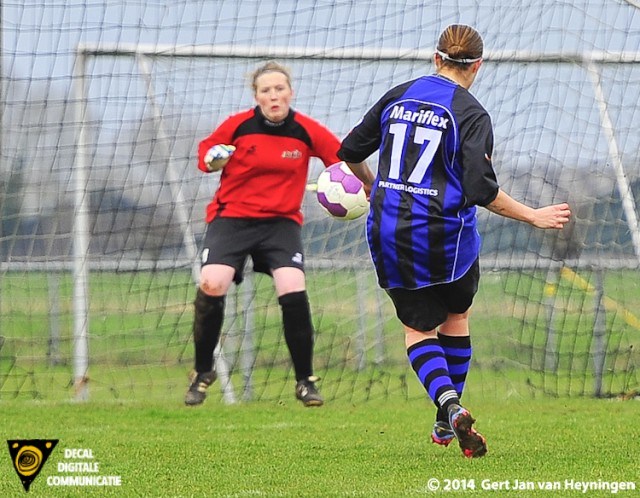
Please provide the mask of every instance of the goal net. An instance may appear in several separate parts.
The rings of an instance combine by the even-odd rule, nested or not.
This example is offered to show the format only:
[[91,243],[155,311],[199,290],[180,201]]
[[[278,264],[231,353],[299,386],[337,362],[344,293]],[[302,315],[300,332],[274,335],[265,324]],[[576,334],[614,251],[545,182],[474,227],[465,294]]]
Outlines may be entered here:
[[[640,388],[638,342],[640,335],[640,224],[640,133],[640,30],[630,21],[640,15],[630,3],[580,1],[569,5],[457,1],[434,7],[418,2],[193,1],[128,3],[91,0],[76,8],[60,0],[41,5],[15,1],[3,3],[2,116],[0,173],[0,398],[135,398],[139,395],[181,401],[193,359],[191,328],[205,207],[218,186],[219,174],[203,175],[196,169],[195,148],[226,116],[255,105],[247,76],[261,62],[276,58],[292,70],[296,109],[314,117],[342,137],[389,87],[433,71],[431,59],[438,34],[451,22],[473,24],[485,36],[485,61],[472,91],[492,115],[496,140],[494,163],[501,186],[515,198],[533,206],[568,200],[575,219],[561,232],[547,233],[479,210],[483,274],[471,321],[475,355],[469,380],[476,394],[635,396]],[[408,366],[401,329],[386,295],[377,288],[364,237],[364,219],[344,223],[327,217],[309,191],[303,205],[308,288],[317,336],[314,361],[325,398],[354,401],[423,395]],[[223,339],[216,355],[221,401],[293,399],[293,377],[271,279],[248,270],[246,281],[228,295]],[[309,182],[313,183],[323,165],[312,161]]]

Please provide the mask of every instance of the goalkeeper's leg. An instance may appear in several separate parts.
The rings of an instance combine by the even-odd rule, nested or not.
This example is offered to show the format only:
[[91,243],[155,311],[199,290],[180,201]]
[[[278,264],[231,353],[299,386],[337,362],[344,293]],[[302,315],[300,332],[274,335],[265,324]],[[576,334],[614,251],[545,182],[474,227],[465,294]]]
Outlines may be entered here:
[[185,396],[185,404],[192,406],[201,404],[206,397],[206,391],[216,378],[213,355],[220,338],[224,318],[225,296],[235,272],[233,268],[223,265],[209,265],[204,267],[201,273],[201,286],[197,291],[194,306],[193,336],[195,353],[195,361],[194,370],[191,375],[189,388]]
[[205,400],[207,388],[217,379],[213,365],[213,354],[219,340],[224,316],[225,296],[210,296],[198,289],[194,305],[195,310],[193,326],[193,334],[195,354],[195,366],[190,378],[191,382],[185,397],[185,405],[199,405]]
[[305,289],[304,274],[300,269],[286,267],[274,270],[273,274],[282,313],[285,340],[291,356],[296,378],[295,396],[306,406],[321,406],[325,402],[314,384],[320,379],[313,375],[313,357],[314,333],[308,297]]

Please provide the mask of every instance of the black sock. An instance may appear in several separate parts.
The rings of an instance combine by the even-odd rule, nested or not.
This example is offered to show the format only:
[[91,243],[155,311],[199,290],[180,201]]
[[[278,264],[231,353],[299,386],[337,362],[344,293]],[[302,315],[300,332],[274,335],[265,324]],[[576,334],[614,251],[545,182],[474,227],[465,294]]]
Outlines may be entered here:
[[313,373],[312,360],[313,354],[314,332],[308,299],[306,291],[300,291],[286,294],[279,297],[278,301],[282,310],[283,324],[285,340],[289,350],[293,365],[297,381],[310,377]]
[[218,343],[221,333],[224,316],[225,296],[210,296],[198,289],[194,305],[195,310],[193,326],[193,335],[195,351],[195,370],[199,373],[210,372],[213,368],[213,352]]

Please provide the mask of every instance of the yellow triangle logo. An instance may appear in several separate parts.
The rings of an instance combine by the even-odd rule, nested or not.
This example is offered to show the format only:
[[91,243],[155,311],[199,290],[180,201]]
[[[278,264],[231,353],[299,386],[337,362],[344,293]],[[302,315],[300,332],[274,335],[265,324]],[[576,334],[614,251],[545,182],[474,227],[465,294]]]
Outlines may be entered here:
[[31,484],[40,472],[43,466],[58,442],[58,440],[44,439],[33,439],[31,440],[7,440],[8,445],[14,468],[22,482],[24,489],[28,492]]

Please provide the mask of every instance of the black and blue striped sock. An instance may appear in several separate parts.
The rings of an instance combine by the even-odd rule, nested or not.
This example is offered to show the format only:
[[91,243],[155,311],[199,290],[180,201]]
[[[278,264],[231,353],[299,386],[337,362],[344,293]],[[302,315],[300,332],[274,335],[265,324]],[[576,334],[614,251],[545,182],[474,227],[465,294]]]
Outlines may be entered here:
[[[459,398],[461,398],[463,393],[471,361],[472,353],[471,341],[469,336],[449,336],[438,333],[438,338],[442,347],[445,357],[450,377]],[[439,410],[437,419],[443,421],[448,421],[447,411]]]
[[412,345],[406,350],[412,367],[431,398],[439,409],[446,411],[449,405],[459,402],[459,398],[450,378],[444,352],[437,338],[429,338]]
[[460,398],[463,392],[470,365],[472,354],[471,340],[469,336],[448,336],[439,334],[438,337],[446,359],[450,376],[455,389]]

